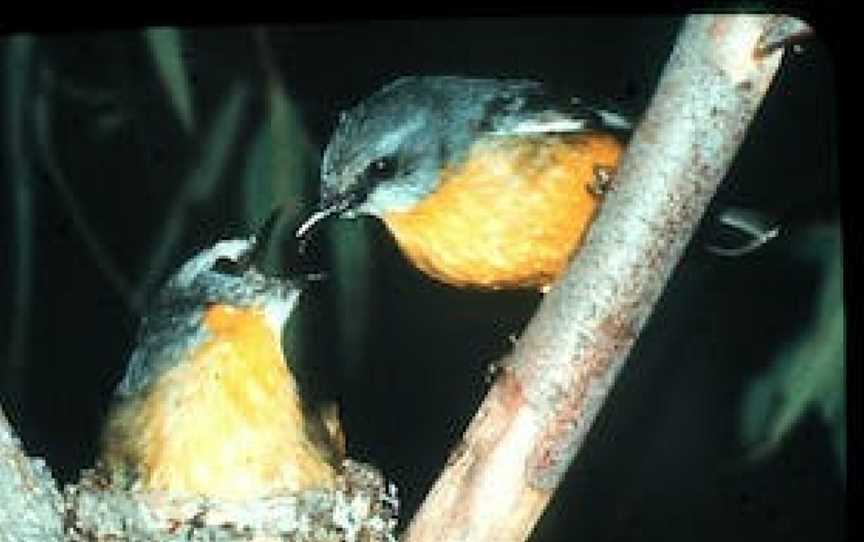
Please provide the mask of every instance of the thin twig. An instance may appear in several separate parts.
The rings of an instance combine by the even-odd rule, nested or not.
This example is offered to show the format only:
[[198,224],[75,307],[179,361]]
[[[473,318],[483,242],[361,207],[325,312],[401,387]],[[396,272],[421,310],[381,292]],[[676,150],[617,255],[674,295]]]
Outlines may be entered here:
[[633,136],[603,208],[567,273],[548,295],[512,352],[511,359],[490,391],[442,473],[406,532],[405,542],[449,541],[520,541],[527,538],[585,438],[636,339],[713,194],[723,178],[780,63],[782,50],[756,57],[758,40],[779,20],[764,16],[690,16],[686,21],[649,108]]

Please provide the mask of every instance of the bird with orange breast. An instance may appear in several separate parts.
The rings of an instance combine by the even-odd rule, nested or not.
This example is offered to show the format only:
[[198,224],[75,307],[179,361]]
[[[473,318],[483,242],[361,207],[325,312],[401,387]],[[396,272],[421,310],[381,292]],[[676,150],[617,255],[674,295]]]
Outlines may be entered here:
[[305,237],[313,227],[327,217],[353,218],[364,214],[382,220],[407,259],[427,275],[450,285],[485,289],[530,288],[545,290],[559,276],[578,249],[596,213],[622,153],[622,137],[631,128],[624,116],[571,99],[556,102],[543,86],[535,81],[475,79],[445,76],[400,77],[342,114],[323,156],[321,168],[321,201],[319,207],[297,231],[298,237]]
[[131,489],[234,500],[248,499],[333,485],[345,447],[337,417],[315,418],[304,402],[281,347],[282,328],[295,308],[300,292],[300,282],[265,275],[254,267],[260,241],[253,238],[222,241],[192,257],[174,274],[154,300],[142,323],[124,377],[117,387],[102,437],[100,467],[114,485]]

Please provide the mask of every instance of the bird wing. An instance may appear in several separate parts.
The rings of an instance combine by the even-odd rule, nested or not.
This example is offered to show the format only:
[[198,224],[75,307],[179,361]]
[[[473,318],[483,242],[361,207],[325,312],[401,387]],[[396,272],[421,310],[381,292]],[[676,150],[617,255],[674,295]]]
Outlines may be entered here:
[[592,103],[586,100],[556,91],[540,83],[526,80],[504,80],[498,82],[499,86],[494,93],[490,93],[485,108],[485,114],[482,124],[483,131],[493,135],[523,135],[578,132],[596,130],[619,132],[623,135],[632,130],[633,123],[627,115]]

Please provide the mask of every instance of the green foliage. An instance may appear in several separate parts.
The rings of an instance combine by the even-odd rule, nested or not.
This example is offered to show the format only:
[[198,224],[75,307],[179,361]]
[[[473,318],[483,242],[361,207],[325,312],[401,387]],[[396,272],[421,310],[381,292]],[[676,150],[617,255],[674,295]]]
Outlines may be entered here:
[[[288,215],[298,215],[303,207],[304,192],[308,184],[312,184],[313,160],[313,149],[302,126],[299,113],[281,86],[271,81],[266,92],[266,116],[258,127],[251,143],[242,178],[243,198],[243,222],[253,225],[261,225],[275,208],[280,207],[286,210]],[[273,243],[268,253],[268,264],[273,265],[281,260],[280,243]]]
[[[5,361],[12,370],[24,365],[31,316],[31,305],[34,289],[33,273],[35,257],[34,234],[35,223],[34,172],[31,164],[26,158],[25,143],[27,100],[32,93],[32,63],[35,51],[35,41],[31,36],[19,35],[10,38],[5,48],[6,78],[4,92],[3,132],[6,154],[3,158],[0,171],[9,181],[13,202],[14,224],[14,238],[11,267],[15,276],[14,281],[15,287],[12,291],[11,308],[16,317],[12,319]],[[4,374],[6,367],[0,366],[0,380],[11,380],[13,376]]]
[[182,52],[181,32],[174,28],[151,28],[144,30],[144,36],[149,46],[152,57],[162,83],[169,97],[169,101],[187,133],[191,134],[195,128],[194,110],[189,81],[189,74],[186,68]]
[[340,324],[340,359],[351,371],[361,366],[365,352],[368,319],[357,316],[364,314],[374,287],[370,259],[370,238],[369,223],[356,219],[355,221],[341,221],[334,225],[331,249],[334,270],[333,275],[339,307],[343,308]]
[[225,171],[228,160],[233,156],[237,149],[238,132],[248,106],[249,92],[247,85],[242,82],[236,82],[223,102],[216,115],[215,120],[201,148],[201,154],[200,161],[184,184],[187,197],[192,201],[198,201],[204,199],[216,189],[216,184]]
[[155,243],[150,255],[146,260],[145,279],[137,291],[135,306],[139,306],[143,299],[151,291],[154,281],[159,278],[167,267],[185,228],[188,207],[193,204],[203,202],[217,190],[220,181],[224,179],[227,164],[236,151],[239,129],[246,112],[249,100],[249,89],[245,83],[236,82],[217,111],[214,122],[200,147],[199,159],[182,182],[166,215],[163,228]]
[[804,258],[816,258],[823,272],[823,280],[818,302],[813,312],[813,320],[803,333],[779,353],[769,369],[753,381],[745,398],[741,421],[741,438],[751,450],[751,458],[761,458],[775,451],[805,415],[815,411],[830,430],[839,468],[845,479],[846,451],[845,410],[845,335],[843,289],[842,244],[839,226],[835,226],[828,231],[815,231],[801,243]]
[[[78,74],[62,54],[50,55],[52,44],[33,35],[20,35],[6,43],[6,140],[10,159],[6,161],[8,176],[14,181],[20,201],[14,202],[18,253],[14,259],[21,268],[15,280],[22,306],[29,307],[29,285],[34,219],[29,197],[33,185],[25,174],[35,160],[47,170],[78,235],[84,239],[89,254],[133,312],[138,312],[173,264],[191,225],[192,211],[236,186],[227,182],[233,166],[243,164],[238,182],[241,198],[224,210],[220,218],[228,222],[239,218],[251,234],[279,206],[294,218],[304,211],[303,193],[316,183],[313,177],[315,152],[304,129],[298,110],[283,87],[277,67],[269,62],[269,52],[260,49],[258,60],[267,66],[265,79],[251,80],[248,75],[236,75],[225,90],[214,87],[222,96],[215,106],[196,104],[190,83],[192,77],[184,58],[184,32],[175,28],[152,28],[113,39],[95,37],[96,43],[109,44],[107,56],[119,54],[125,59],[141,36],[154,69],[129,72],[120,69],[106,82]],[[182,163],[168,170],[181,172],[158,180],[168,186],[154,189],[171,195],[159,211],[159,229],[144,236],[150,248],[144,251],[137,272],[127,273],[114,263],[114,255],[88,215],[96,213],[81,203],[90,197],[79,193],[88,183],[66,168],[88,170],[101,153],[77,153],[71,162],[60,154],[58,127],[70,113],[85,115],[89,122],[80,127],[88,135],[111,134],[112,140],[98,139],[108,145],[133,133],[145,139],[161,132],[140,106],[143,98],[135,93],[154,79],[165,89],[164,98],[184,129],[188,142],[169,147],[182,150],[171,159]],[[279,243],[274,243],[267,264],[279,265]],[[253,101],[264,103],[263,115],[252,120]],[[132,170],[125,182],[136,183],[149,177]],[[250,120],[258,124],[251,138],[246,134]],[[32,143],[39,152],[36,157],[22,149]],[[22,316],[19,334],[22,338],[27,319]],[[203,67],[206,55],[199,53]]]

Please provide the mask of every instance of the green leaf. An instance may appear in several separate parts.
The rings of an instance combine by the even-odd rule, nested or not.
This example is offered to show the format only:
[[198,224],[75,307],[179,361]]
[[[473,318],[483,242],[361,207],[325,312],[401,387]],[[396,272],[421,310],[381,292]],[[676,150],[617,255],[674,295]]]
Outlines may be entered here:
[[143,31],[162,83],[168,95],[172,106],[186,132],[191,134],[194,130],[194,115],[189,80],[189,74],[186,68],[182,53],[181,32],[173,28],[151,28]]
[[335,288],[340,317],[339,328],[339,339],[340,358],[350,372],[360,367],[364,359],[369,323],[368,318],[357,317],[367,313],[375,284],[372,280],[372,266],[370,260],[370,237],[371,231],[369,222],[364,220],[338,220],[333,224],[330,250],[332,257],[332,277],[335,282]]
[[244,220],[251,225],[262,223],[274,205],[275,197],[272,184],[269,180],[272,174],[272,161],[273,145],[271,133],[266,124],[262,123],[257,130],[248,151],[242,176],[243,201],[244,205]]
[[313,158],[311,146],[296,109],[292,102],[279,85],[270,84],[267,93],[267,114],[263,123],[256,132],[247,161],[243,179],[245,219],[251,224],[261,224],[276,206],[288,207],[289,214],[298,212],[302,206],[303,196],[310,182],[317,188],[317,180],[311,177]]
[[189,206],[206,200],[216,191],[231,156],[249,103],[249,88],[244,82],[237,82],[231,89],[219,109],[215,120],[200,148],[198,161],[195,166],[184,179],[163,221],[162,229],[145,261],[144,277],[134,297],[133,304],[138,307],[142,306],[144,300],[168,265],[171,256],[184,231]]
[[[317,191],[318,181],[312,177],[314,155],[307,135],[300,121],[299,115],[292,101],[279,84],[269,84],[266,95],[267,105],[265,120],[257,130],[249,151],[242,180],[244,221],[254,227],[263,223],[277,207],[285,210],[283,218],[296,218],[305,206],[303,200],[311,182]],[[281,243],[270,243],[266,260],[268,265],[281,261]],[[276,229],[280,231],[285,220],[281,220]]]
[[232,155],[232,147],[237,139],[242,121],[245,115],[249,100],[249,90],[247,85],[241,82],[236,82],[219,109],[216,119],[201,148],[201,160],[192,175],[185,183],[187,197],[193,201],[198,201],[209,197],[214,191],[218,181],[222,176],[229,159]]
[[845,326],[843,292],[842,245],[839,227],[835,227],[828,235],[810,236],[802,250],[802,255],[817,258],[822,264],[824,278],[819,301],[814,311],[812,323],[804,333],[779,354],[770,368],[753,381],[745,397],[741,423],[741,435],[744,443],[751,448],[752,457],[759,458],[774,452],[805,415],[816,411],[830,431],[840,470],[845,475]]
[[[294,103],[286,94],[280,84],[270,84],[268,90],[268,119],[273,146],[272,151],[273,165],[272,178],[274,196],[280,201],[298,204],[309,178],[311,146]],[[316,189],[318,184],[315,179]]]
[[25,365],[31,321],[31,311],[34,289],[34,265],[36,261],[35,238],[35,227],[37,223],[35,188],[38,184],[38,178],[34,176],[34,165],[28,157],[30,153],[26,152],[29,105],[34,93],[33,72],[36,67],[37,45],[36,39],[32,35],[21,34],[9,37],[5,45],[4,57],[5,71],[3,94],[3,136],[6,144],[5,152],[0,155],[0,173],[9,181],[11,202],[12,219],[9,223],[14,229],[14,239],[9,248],[10,261],[4,266],[11,269],[14,279],[10,289],[9,307],[15,316],[11,320],[11,327],[7,342],[6,359],[0,362],[0,380],[4,377],[14,378],[10,370],[18,370]]

